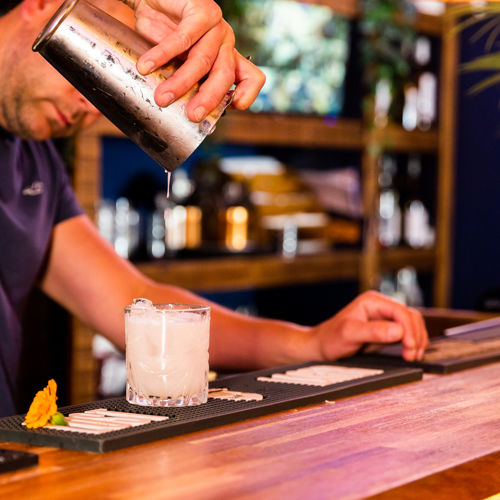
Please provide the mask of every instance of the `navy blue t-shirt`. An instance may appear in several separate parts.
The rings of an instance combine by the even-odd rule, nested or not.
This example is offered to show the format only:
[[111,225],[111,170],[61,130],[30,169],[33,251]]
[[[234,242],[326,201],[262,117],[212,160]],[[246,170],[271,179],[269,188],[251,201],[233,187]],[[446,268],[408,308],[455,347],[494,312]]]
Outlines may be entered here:
[[24,304],[39,275],[46,257],[53,228],[59,222],[82,213],[68,180],[62,160],[51,142],[24,141],[0,129],[0,416],[14,415],[13,393],[18,372],[21,344],[21,315]]

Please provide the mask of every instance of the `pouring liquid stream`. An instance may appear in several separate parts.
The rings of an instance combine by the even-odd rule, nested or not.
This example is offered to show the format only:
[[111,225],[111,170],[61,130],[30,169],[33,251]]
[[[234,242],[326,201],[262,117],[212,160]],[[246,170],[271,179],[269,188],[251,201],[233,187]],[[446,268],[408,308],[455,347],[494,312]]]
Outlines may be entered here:
[[[165,171],[167,174],[167,190],[166,194],[167,202],[170,196],[171,172],[165,169]],[[166,231],[167,223],[167,214],[168,208],[165,208],[163,216],[164,220],[165,231]]]
[[170,195],[170,191],[171,177],[171,173],[170,171],[166,171],[167,175],[167,192],[166,196],[167,200],[169,199]]

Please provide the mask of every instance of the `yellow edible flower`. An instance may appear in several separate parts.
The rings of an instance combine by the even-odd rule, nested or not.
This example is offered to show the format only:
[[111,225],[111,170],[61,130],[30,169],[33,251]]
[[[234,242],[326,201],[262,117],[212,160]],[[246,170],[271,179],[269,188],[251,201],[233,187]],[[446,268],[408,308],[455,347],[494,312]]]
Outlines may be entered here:
[[56,394],[57,388],[57,384],[52,378],[43,390],[38,392],[30,406],[29,410],[25,418],[26,428],[33,429],[45,426],[49,422],[54,423],[52,419],[56,421],[60,425],[67,425],[63,416],[57,412],[57,407],[56,402],[57,398]]

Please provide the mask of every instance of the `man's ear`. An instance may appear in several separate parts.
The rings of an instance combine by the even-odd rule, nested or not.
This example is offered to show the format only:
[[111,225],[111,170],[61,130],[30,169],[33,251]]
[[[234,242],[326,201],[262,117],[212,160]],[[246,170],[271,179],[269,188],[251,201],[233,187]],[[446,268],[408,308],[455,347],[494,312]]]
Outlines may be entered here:
[[21,11],[21,15],[24,21],[28,22],[33,21],[44,20],[48,20],[55,11],[57,7],[61,4],[61,0],[23,0],[20,6]]

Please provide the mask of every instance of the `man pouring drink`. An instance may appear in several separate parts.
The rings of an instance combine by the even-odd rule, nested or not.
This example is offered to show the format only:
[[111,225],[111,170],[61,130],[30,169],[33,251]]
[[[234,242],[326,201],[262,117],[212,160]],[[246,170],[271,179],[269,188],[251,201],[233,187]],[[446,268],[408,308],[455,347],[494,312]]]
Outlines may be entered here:
[[[121,258],[101,236],[79,205],[70,186],[62,163],[50,139],[72,135],[99,117],[99,111],[38,54],[31,51],[34,40],[60,5],[60,0],[23,0],[2,3],[0,22],[0,168],[3,175],[0,190],[0,412],[3,417],[17,412],[13,402],[19,365],[22,308],[31,289],[37,285],[50,297],[122,349],[125,345],[123,311],[136,297],[144,297],[155,303],[205,304],[211,306],[210,366],[231,369],[246,369],[268,367],[313,360],[331,360],[354,354],[366,343],[402,341],[405,360],[420,359],[427,344],[427,334],[421,314],[375,292],[365,292],[327,321],[311,328],[283,321],[245,316],[205,300],[191,292],[168,284],[154,282],[143,275],[129,262]],[[205,119],[234,84],[233,108],[246,109],[253,102],[264,82],[263,73],[235,50],[233,32],[212,0],[127,0],[126,5],[115,0],[93,0],[95,4],[115,17],[128,20],[135,16],[135,29],[153,43],[153,47],[141,56],[137,64],[138,71],[145,76],[181,54],[184,61],[177,71],[156,88],[154,95],[157,105],[165,107],[180,98],[201,79],[206,78],[186,107],[187,119],[197,123]]]

